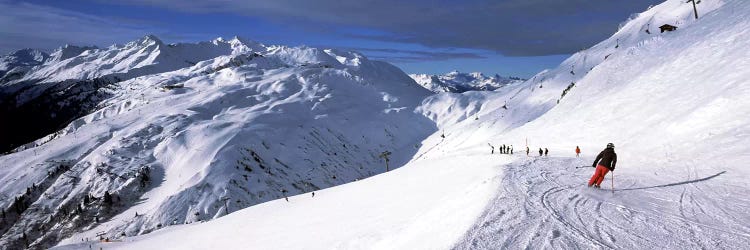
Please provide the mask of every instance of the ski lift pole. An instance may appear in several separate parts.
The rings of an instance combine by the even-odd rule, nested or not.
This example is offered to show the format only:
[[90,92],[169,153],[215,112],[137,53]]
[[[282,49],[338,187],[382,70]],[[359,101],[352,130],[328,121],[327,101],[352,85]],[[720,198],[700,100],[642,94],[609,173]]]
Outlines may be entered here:
[[227,197],[225,197],[220,200],[224,201],[225,205],[225,214],[228,215],[229,213],[228,200],[231,198]]
[[389,157],[391,154],[391,152],[386,150],[387,151],[382,152],[379,156],[379,158],[384,158],[385,160],[386,168],[386,172],[390,171],[389,170]]
[[695,19],[698,19],[698,16],[696,4],[700,3],[700,0],[698,0],[696,3],[696,0],[687,0],[686,3],[688,2],[692,2],[693,7],[694,9]]

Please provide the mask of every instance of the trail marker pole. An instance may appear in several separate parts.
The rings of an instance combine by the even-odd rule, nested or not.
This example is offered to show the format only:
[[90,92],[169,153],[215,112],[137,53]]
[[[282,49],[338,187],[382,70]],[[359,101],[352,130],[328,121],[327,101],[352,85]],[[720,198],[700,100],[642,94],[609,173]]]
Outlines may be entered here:
[[696,0],[687,0],[686,3],[688,2],[692,2],[692,3],[694,10],[695,15],[695,19],[698,19],[698,16],[696,4],[701,2],[699,1],[701,0],[698,0],[696,3]]

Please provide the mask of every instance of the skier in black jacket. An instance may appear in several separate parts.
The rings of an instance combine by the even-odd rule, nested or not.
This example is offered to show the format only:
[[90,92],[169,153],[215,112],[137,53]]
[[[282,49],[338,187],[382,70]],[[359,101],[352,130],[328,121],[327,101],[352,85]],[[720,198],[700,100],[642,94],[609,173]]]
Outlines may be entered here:
[[589,187],[593,186],[599,188],[606,174],[610,171],[614,171],[616,164],[617,160],[617,156],[614,150],[614,143],[608,143],[605,149],[598,154],[592,166],[596,168],[595,172],[588,183]]

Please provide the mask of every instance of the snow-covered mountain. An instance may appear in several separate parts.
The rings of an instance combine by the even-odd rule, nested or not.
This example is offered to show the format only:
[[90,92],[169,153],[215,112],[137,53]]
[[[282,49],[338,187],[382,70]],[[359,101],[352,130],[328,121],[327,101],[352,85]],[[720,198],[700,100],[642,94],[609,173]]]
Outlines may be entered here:
[[486,76],[480,72],[464,73],[457,71],[453,71],[440,75],[418,74],[410,74],[409,76],[422,86],[431,91],[437,93],[447,92],[456,93],[460,93],[468,91],[493,91],[506,85],[516,83],[523,82],[523,79],[515,77],[503,77],[497,74],[493,76]]
[[2,71],[7,71],[0,79],[0,115],[16,122],[0,125],[0,151],[5,151],[60,129],[73,120],[94,110],[100,101],[110,97],[107,93],[101,89],[114,83],[146,75],[171,71],[192,66],[198,62],[224,55],[240,54],[265,49],[262,44],[236,37],[227,41],[219,38],[209,42],[166,44],[153,35],[149,35],[123,45],[114,45],[103,49],[66,45],[57,49],[51,55],[35,50],[22,50],[0,58]]
[[57,49],[50,55],[43,54],[39,56],[41,64],[34,64],[26,66],[37,66],[19,79],[12,81],[8,79],[0,80],[5,86],[19,84],[28,81],[34,81],[38,83],[63,81],[68,80],[81,80],[105,77],[114,77],[124,80],[148,74],[170,71],[194,65],[198,62],[224,55],[244,53],[263,48],[262,44],[236,37],[228,41],[220,38],[208,42],[192,43],[166,44],[154,35],[148,35],[123,45],[113,45],[107,48],[101,49],[94,47],[82,47],[66,45]]
[[[750,6],[743,0],[702,1],[699,5],[700,19],[694,20],[692,4],[677,0],[669,0],[630,18],[613,36],[570,57],[558,67],[538,73],[534,78],[489,92],[443,93],[427,97],[415,111],[431,118],[441,131],[428,136],[407,164],[394,171],[363,180],[318,191],[314,197],[309,193],[263,203],[207,223],[174,227],[143,236],[123,238],[121,243],[76,243],[85,233],[60,249],[99,246],[118,249],[201,248],[239,248],[250,245],[263,249],[438,249],[571,248],[638,249],[710,248],[745,249],[750,243],[750,223],[747,179],[750,173],[745,165],[750,159],[746,146],[750,141],[750,69]],[[614,142],[618,156],[617,171],[608,175],[602,191],[585,187],[593,169],[586,168],[607,142]],[[491,153],[489,145],[514,145],[515,155]],[[531,149],[550,148],[550,158],[523,153],[527,144]],[[680,26],[676,31],[660,33],[657,27],[666,24]],[[584,151],[580,159],[572,152],[577,145]]]
[[[370,60],[358,53],[306,47],[267,46],[238,39],[227,41],[220,39],[202,43],[166,45],[153,35],[136,41],[103,49],[89,49],[68,53],[72,46],[62,48],[25,73],[23,77],[4,83],[3,89],[19,89],[11,95],[16,104],[47,98],[50,90],[66,93],[64,101],[74,100],[93,105],[87,113],[52,133],[0,157],[0,207],[5,208],[3,222],[0,226],[0,245],[10,248],[21,248],[27,243],[34,247],[47,247],[79,233],[88,237],[101,233],[110,238],[142,234],[171,225],[206,221],[262,202],[351,182],[384,172],[386,168],[382,153],[389,150],[391,167],[398,167],[415,152],[421,140],[436,130],[435,124],[412,110],[431,93],[417,85],[401,70],[387,63]],[[99,93],[89,99],[84,93]]]

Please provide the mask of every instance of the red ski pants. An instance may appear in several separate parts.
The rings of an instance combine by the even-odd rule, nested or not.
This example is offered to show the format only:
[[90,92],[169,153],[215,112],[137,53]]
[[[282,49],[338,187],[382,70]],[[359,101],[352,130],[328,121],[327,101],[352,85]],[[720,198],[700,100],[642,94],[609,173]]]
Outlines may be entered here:
[[590,186],[594,184],[599,185],[603,182],[605,176],[609,171],[607,168],[601,165],[597,165],[596,169],[594,174],[589,181],[588,184]]

